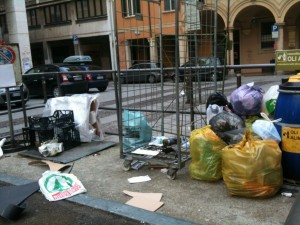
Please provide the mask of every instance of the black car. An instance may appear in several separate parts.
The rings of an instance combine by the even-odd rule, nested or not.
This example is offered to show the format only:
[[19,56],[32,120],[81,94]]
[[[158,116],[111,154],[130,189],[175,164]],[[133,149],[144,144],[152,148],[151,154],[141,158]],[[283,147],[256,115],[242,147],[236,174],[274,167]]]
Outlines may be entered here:
[[[221,66],[221,62],[219,58],[209,57],[198,57],[197,60],[194,59],[187,62],[180,66],[179,70],[178,79],[179,77],[179,82],[183,82],[184,80],[184,76],[191,76],[191,80],[194,81],[214,81],[214,70],[215,62],[217,66]],[[217,75],[216,80],[222,80],[223,78],[223,73],[222,69],[218,68],[217,69]],[[175,73],[171,74],[171,78],[175,83]],[[195,62],[197,61],[198,63]]]
[[[25,83],[28,88],[31,95],[35,95],[42,96],[44,92],[43,89],[43,78],[45,79],[46,85],[46,93],[51,96],[58,97],[59,93],[57,77],[58,77],[60,85],[62,91],[62,95],[69,94],[73,94],[84,93],[88,92],[88,84],[85,73],[81,73],[77,71],[82,71],[82,68],[75,65],[57,64],[46,64],[34,67],[25,72],[22,77],[23,83]],[[72,71],[74,73],[68,73]]]
[[83,71],[89,71],[89,73],[86,73],[86,78],[88,82],[88,86],[90,90],[92,88],[96,88],[101,92],[102,92],[106,90],[109,83],[109,81],[107,78],[106,74],[100,71],[101,67],[96,65],[92,65],[92,59],[90,56],[82,55],[77,55],[73,56],[70,56],[65,59],[64,59],[63,63],[72,65],[76,65],[80,67]]
[[[10,103],[15,105],[18,106],[22,106],[22,102],[21,89],[23,92],[24,105],[29,99],[29,93],[28,89],[25,84],[21,84],[20,86],[11,87],[10,86],[8,90],[10,101]],[[0,105],[1,107],[7,105],[6,89],[4,88],[0,88]]]
[[[132,66],[126,71],[121,72],[118,78],[120,81],[120,83],[153,83],[160,82],[161,80],[161,64],[156,62],[149,62],[145,63],[139,63],[135,64]],[[167,74],[163,72],[163,81],[167,76]]]

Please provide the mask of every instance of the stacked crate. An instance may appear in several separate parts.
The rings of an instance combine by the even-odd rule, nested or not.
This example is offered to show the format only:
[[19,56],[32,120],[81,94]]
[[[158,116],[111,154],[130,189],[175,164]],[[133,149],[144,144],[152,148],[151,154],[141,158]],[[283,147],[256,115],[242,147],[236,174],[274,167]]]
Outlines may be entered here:
[[56,139],[59,143],[63,142],[64,150],[68,150],[77,146],[81,144],[79,131],[75,127],[73,111],[71,110],[56,110],[52,116],[46,117],[34,117],[32,116],[28,118],[29,127],[23,129],[23,135],[26,146],[35,146],[37,147],[41,145],[41,143],[49,140]]

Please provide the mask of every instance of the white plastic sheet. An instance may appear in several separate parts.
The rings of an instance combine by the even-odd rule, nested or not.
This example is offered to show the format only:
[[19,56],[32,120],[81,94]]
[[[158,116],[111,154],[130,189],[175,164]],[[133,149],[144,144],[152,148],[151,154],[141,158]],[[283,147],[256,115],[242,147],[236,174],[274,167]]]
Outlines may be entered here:
[[[100,104],[100,94],[74,94],[76,95],[59,97],[49,99],[46,104],[44,109],[43,116],[51,116],[57,110],[73,110],[75,124],[77,129],[79,130],[80,136],[80,142],[102,141],[104,139],[104,135],[103,131],[101,127],[100,117],[98,108]],[[92,112],[91,107],[96,111]]]

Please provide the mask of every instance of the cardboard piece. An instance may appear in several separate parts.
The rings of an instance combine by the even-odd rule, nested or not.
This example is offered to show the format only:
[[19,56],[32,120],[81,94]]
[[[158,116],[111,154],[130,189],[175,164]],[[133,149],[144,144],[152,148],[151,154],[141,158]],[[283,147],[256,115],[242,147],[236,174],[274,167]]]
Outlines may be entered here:
[[133,198],[126,202],[125,204],[139,208],[154,212],[155,211],[161,207],[161,206],[165,203],[160,201],[162,197],[162,193],[145,193],[133,192],[125,190],[123,190],[123,193],[133,197]]
[[71,167],[71,164],[66,164],[68,165],[56,163],[46,160],[34,160],[36,161],[32,161],[27,164],[31,165],[42,166],[47,166],[48,164],[50,171],[56,172],[54,171],[61,171],[67,169],[69,167]]
[[123,190],[123,194],[124,193],[132,197],[141,197],[148,198],[155,201],[160,201],[162,197],[162,193],[147,193],[133,192],[125,190]]
[[155,211],[161,207],[164,203],[163,202],[159,202],[152,200],[150,200],[147,196],[146,198],[142,197],[135,197],[126,202],[127,205],[130,205],[139,208],[154,212]]

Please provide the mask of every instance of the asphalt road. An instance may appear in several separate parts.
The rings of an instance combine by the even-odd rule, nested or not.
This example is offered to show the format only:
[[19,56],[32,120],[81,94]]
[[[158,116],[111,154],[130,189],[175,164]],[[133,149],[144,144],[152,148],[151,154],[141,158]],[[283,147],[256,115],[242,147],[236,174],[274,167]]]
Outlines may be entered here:
[[[11,221],[0,217],[0,224],[7,225],[94,225],[98,224],[105,225],[133,225],[148,224],[146,223],[134,220],[104,211],[90,207],[78,204],[64,200],[54,202],[50,202],[44,197],[42,193],[36,192],[25,201],[27,207],[16,221]],[[0,181],[0,186],[11,185]]]

